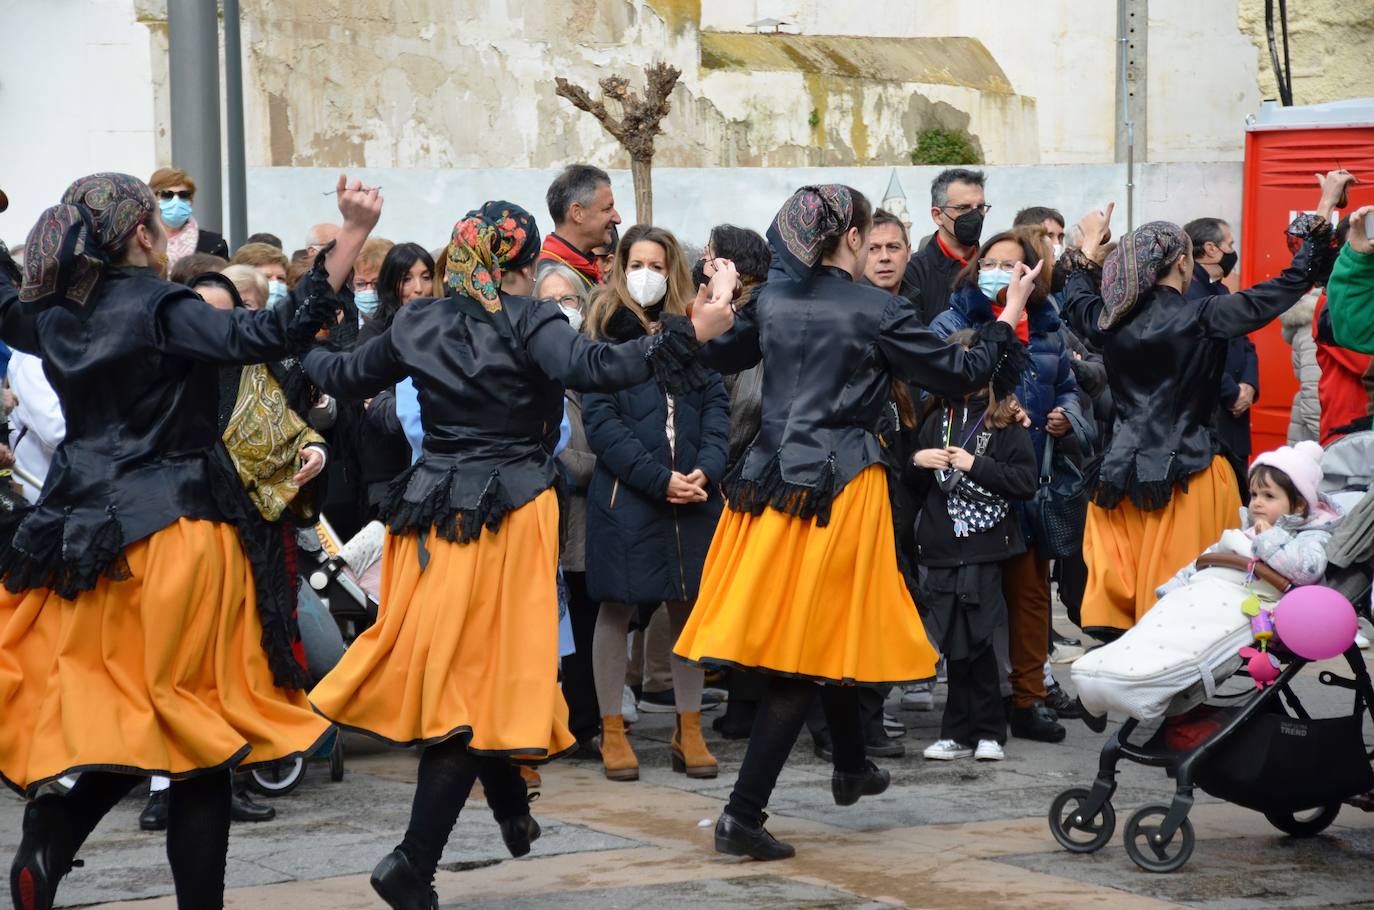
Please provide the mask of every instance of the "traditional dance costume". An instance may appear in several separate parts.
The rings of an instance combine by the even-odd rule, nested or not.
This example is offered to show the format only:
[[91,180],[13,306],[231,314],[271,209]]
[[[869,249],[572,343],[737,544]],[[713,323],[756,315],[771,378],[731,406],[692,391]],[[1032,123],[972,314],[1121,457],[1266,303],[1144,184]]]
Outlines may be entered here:
[[[311,750],[327,729],[298,690],[304,676],[292,653],[292,602],[280,586],[254,584],[269,567],[257,557],[264,530],[216,430],[217,364],[261,362],[306,347],[334,308],[321,269],[311,275],[295,314],[215,310],[187,288],[164,281],[147,269],[112,267],[106,263],[157,210],[148,186],[127,175],[98,174],[73,183],[59,205],[47,210],[29,237],[21,292],[0,272],[0,338],[15,348],[39,355],[62,404],[67,426],[38,504],[21,515],[0,555],[6,591],[0,594],[0,777],[28,796],[49,780],[82,772],[68,797],[42,796],[26,811],[25,839],[11,877],[16,903],[25,908],[49,906],[58,880],[99,818],[143,775],[159,773],[174,779],[169,847],[179,898],[191,902],[221,895],[228,822],[228,769],[286,758]],[[49,848],[47,863],[33,864],[39,841]]]
[[1320,268],[1330,269],[1330,256],[1321,255],[1315,244],[1329,245],[1329,225],[1314,233],[1279,276],[1238,293],[1190,299],[1171,287],[1154,284],[1160,273],[1186,251],[1187,237],[1179,227],[1165,222],[1151,222],[1128,234],[1099,270],[1079,252],[1068,255],[1066,318],[1080,335],[1103,352],[1116,410],[1115,424],[1087,519],[1083,551],[1089,574],[1082,610],[1082,626],[1111,636],[1130,628],[1155,604],[1155,590],[1236,523],[1241,504],[1234,474],[1225,458],[1213,424],[1229,339],[1256,331],[1291,307],[1311,286]]
[[[898,683],[933,677],[936,658],[897,563],[884,440],[895,431],[888,402],[894,377],[944,396],[960,397],[986,383],[997,367],[1020,369],[1012,328],[996,322],[970,351],[947,345],[925,328],[908,302],[878,289],[857,284],[846,270],[819,264],[822,244],[850,228],[853,205],[846,187],[804,187],[783,206],[767,235],[780,262],[726,335],[705,347],[703,361],[727,374],[765,363],[761,428],[724,487],[727,505],[706,561],[698,601],[674,651],[688,660],[761,670],[773,675],[741,772],[717,835],[734,824],[759,831],[769,795],[814,696],[820,693],[834,739],[837,774],[863,779],[875,770],[865,759],[854,687],[837,685]],[[807,681],[829,684],[819,690]]]
[[457,223],[446,263],[450,297],[414,301],[401,309],[389,330],[348,355],[313,351],[304,362],[311,377],[323,390],[342,398],[362,398],[409,376],[417,387],[425,433],[423,455],[391,485],[381,516],[388,526],[378,623],[356,640],[335,669],[310,693],[313,705],[332,721],[398,746],[426,746],[410,829],[397,852],[383,861],[373,879],[380,893],[423,894],[474,777],[481,776],[490,801],[493,792],[519,811],[520,820],[498,809],[503,829],[529,818],[519,777],[507,760],[543,762],[575,747],[557,680],[558,653],[556,571],[558,556],[557,470],[552,454],[562,416],[564,385],[586,391],[620,389],[657,378],[673,390],[702,385],[709,374],[692,361],[699,347],[687,319],[665,317],[663,332],[620,345],[594,344],[575,332],[554,303],[499,292],[500,274],[527,266],[539,252],[538,231],[527,212],[509,203],[492,202]]

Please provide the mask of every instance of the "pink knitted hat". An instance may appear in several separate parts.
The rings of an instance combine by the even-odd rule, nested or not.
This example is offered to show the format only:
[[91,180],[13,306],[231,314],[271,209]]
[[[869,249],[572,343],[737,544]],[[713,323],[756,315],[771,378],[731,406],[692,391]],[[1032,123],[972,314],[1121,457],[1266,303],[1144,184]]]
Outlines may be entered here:
[[1292,446],[1283,446],[1255,457],[1251,470],[1261,465],[1268,465],[1286,474],[1307,505],[1309,514],[1315,516],[1322,507],[1319,487],[1323,477],[1321,462],[1323,451],[1318,443],[1311,441],[1302,441]]

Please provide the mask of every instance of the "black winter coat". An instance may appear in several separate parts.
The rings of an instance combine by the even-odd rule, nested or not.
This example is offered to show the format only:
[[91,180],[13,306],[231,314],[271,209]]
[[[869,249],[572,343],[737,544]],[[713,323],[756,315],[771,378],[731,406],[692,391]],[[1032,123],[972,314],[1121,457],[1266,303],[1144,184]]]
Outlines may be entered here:
[[[647,382],[619,392],[583,395],[583,424],[588,443],[598,462],[587,495],[586,567],[588,592],[592,600],[639,604],[657,603],[666,600],[695,600],[703,566],[723,506],[719,485],[727,465],[731,406],[721,377],[714,375],[704,388],[674,397],[675,444],[671,450],[666,431],[668,417],[667,396],[656,382]],[[699,467],[710,481],[708,502],[675,506],[665,499],[671,471],[688,474]],[[622,308],[606,326],[610,340],[621,342],[645,335],[637,319]]]
[[931,238],[926,246],[914,253],[908,262],[900,289],[900,295],[911,302],[916,308],[922,323],[928,326],[948,308],[954,280],[964,265],[962,261],[945,255],[937,237]]
[[[981,424],[966,448],[975,456],[968,476],[973,482],[1006,499],[1012,507],[1001,521],[991,529],[962,539],[955,536],[953,522],[946,507],[946,495],[935,481],[935,471],[908,463],[907,480],[924,505],[917,536],[918,557],[924,566],[949,567],[1002,561],[1025,552],[1026,547],[1017,517],[1016,503],[1032,499],[1038,487],[1038,468],[1030,436],[1024,427],[1014,423],[999,430]],[[923,421],[917,437],[917,449],[944,448],[943,411],[936,409]],[[963,440],[978,423],[983,408],[972,405],[966,409],[956,406],[950,434],[952,440]]]

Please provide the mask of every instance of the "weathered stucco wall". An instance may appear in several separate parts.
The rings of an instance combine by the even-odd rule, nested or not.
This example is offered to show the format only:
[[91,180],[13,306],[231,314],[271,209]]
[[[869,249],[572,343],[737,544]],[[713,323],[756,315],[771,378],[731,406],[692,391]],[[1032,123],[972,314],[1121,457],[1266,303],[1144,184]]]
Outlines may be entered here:
[[[1369,68],[1374,56],[1374,5],[1367,0],[1304,0],[1287,4],[1294,104],[1313,104],[1364,96],[1374,95],[1374,72]],[[1255,47],[1260,93],[1264,99],[1277,99],[1279,95],[1270,58],[1265,27],[1264,0],[1239,0],[1239,27]],[[1282,40],[1276,13],[1275,33],[1282,62]]]

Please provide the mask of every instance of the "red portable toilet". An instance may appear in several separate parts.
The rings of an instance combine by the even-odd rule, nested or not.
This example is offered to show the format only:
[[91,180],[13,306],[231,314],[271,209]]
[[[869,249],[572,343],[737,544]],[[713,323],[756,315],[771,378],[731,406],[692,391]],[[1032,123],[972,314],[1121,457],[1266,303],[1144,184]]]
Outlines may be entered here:
[[[1362,205],[1374,204],[1374,97],[1316,105],[1285,107],[1266,101],[1257,116],[1249,118],[1246,135],[1242,221],[1239,251],[1242,289],[1277,275],[1292,260],[1284,233],[1288,224],[1300,212],[1312,210],[1319,193],[1314,174],[1344,167],[1360,180],[1350,193],[1349,208],[1338,213],[1338,217]],[[1291,406],[1298,385],[1292,371],[1291,350],[1282,337],[1277,321],[1251,336],[1258,352],[1261,377],[1260,398],[1252,413],[1252,441],[1255,454],[1286,443]]]

